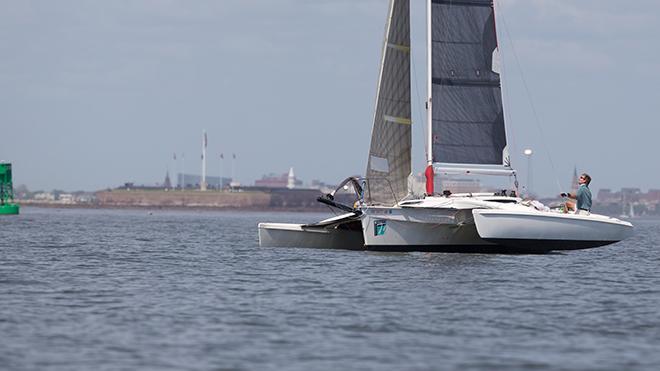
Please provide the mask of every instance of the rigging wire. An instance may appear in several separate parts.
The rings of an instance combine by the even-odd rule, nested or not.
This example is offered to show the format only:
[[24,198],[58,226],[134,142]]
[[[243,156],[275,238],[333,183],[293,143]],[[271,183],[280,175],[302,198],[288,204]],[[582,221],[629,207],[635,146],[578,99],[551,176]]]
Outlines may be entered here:
[[327,205],[326,206],[330,211],[330,212],[336,216],[340,216],[338,215],[340,214],[331,207]]
[[536,126],[539,132],[541,141],[548,158],[551,167],[552,175],[556,183],[558,191],[562,193],[562,188],[557,176],[557,172],[555,167],[549,147],[546,142],[540,119],[538,114],[523,70],[512,38],[502,10],[501,1],[497,0],[501,22],[504,27],[506,36],[510,43],[512,52],[518,68],[525,91],[527,97],[534,117]]

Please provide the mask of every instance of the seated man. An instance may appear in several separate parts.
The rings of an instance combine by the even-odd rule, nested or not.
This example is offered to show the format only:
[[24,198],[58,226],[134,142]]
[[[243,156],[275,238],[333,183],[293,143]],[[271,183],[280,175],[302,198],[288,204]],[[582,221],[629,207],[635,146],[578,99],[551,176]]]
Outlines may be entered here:
[[566,201],[565,206],[565,212],[568,212],[568,210],[575,210],[575,213],[578,214],[589,215],[592,205],[592,195],[590,190],[588,187],[591,181],[591,177],[588,174],[584,173],[579,177],[578,182],[579,186],[575,195],[568,193],[561,193],[561,197],[566,197],[576,199],[577,203],[577,208],[575,202],[571,201]]

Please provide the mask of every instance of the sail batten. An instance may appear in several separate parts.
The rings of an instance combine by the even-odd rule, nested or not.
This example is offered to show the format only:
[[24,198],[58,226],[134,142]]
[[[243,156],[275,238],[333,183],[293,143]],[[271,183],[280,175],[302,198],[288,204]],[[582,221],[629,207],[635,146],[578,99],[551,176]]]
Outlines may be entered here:
[[388,47],[402,52],[409,53],[410,51],[410,46],[388,43]]
[[483,7],[493,7],[493,0],[432,0],[432,4],[442,4],[456,6],[462,6]]
[[471,86],[478,87],[500,87],[500,81],[483,80],[463,79],[439,78],[433,78],[433,84],[438,85],[461,86],[467,87]]

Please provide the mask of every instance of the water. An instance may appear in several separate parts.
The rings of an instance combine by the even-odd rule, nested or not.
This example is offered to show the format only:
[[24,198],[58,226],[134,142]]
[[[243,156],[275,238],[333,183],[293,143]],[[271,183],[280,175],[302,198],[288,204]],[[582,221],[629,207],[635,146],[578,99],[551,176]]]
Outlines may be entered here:
[[258,247],[256,224],[260,221],[314,221],[320,214],[187,212],[130,210],[68,210],[24,208],[20,217],[0,217],[0,368],[10,370],[133,370],[323,370],[548,369],[659,369],[660,361],[660,221],[637,221],[635,238],[605,248],[559,254],[522,256],[409,253],[382,253]]

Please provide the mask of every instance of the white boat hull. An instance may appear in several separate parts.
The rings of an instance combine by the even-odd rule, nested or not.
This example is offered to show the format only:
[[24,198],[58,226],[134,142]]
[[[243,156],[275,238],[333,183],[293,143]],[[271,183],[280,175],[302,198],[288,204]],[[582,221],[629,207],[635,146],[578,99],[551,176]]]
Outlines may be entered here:
[[532,210],[517,210],[473,209],[473,214],[478,234],[485,240],[506,246],[519,247],[535,247],[539,249],[556,250],[571,250],[598,247],[614,243],[630,237],[633,233],[633,228],[630,223],[613,218],[596,214],[586,215],[565,214]]
[[363,249],[362,231],[332,229],[312,229],[306,228],[301,224],[260,223],[258,226],[259,234],[259,244],[263,247],[296,247],[356,250]]
[[385,208],[377,207],[366,209],[361,221],[364,234],[365,249],[383,251],[424,251],[447,252],[487,252],[497,248],[497,244],[482,239],[478,234],[469,210]]
[[295,247],[341,249],[358,250],[364,248],[363,234],[359,226],[358,214],[350,213],[338,217],[327,219],[318,223],[312,224],[264,223],[258,223],[259,243],[261,247]]

